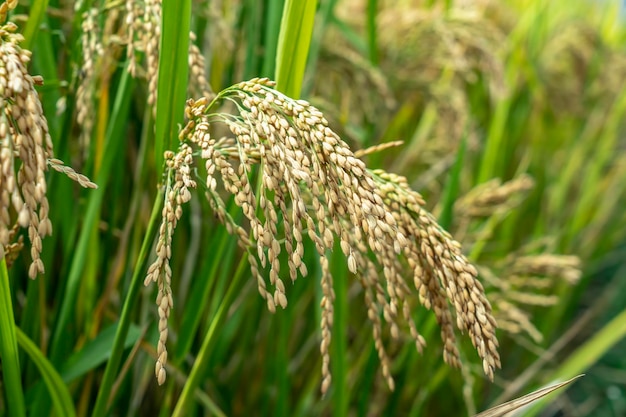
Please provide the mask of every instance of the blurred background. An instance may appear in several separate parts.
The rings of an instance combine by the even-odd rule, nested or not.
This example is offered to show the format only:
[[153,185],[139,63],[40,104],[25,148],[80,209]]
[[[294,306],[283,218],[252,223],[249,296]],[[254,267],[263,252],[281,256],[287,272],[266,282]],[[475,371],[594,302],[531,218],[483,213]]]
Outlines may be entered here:
[[[469,384],[465,374],[430,366],[429,351],[421,358],[411,353],[396,356],[402,388],[385,399],[384,413],[423,415],[454,415],[460,406],[448,395],[471,390],[479,410],[541,384],[580,372],[588,374],[540,413],[546,416],[624,416],[624,344],[622,340],[624,324],[624,175],[625,165],[624,96],[625,76],[623,10],[622,2],[460,1],[436,2],[337,2],[325,34],[315,72],[312,76],[311,98],[331,116],[357,147],[401,139],[405,144],[371,157],[368,162],[404,175],[416,190],[420,191],[443,225],[461,242],[479,267],[499,322],[503,369],[493,386],[479,376]],[[608,341],[611,323],[621,327],[620,336]],[[450,192],[454,194],[453,210],[448,210]],[[520,414],[533,416],[537,410]]]

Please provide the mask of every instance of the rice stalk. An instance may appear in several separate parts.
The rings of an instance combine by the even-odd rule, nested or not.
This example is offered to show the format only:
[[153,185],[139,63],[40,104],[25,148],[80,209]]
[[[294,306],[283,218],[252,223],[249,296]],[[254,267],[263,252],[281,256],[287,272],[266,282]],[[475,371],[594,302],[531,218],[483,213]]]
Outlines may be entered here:
[[[348,268],[361,282],[383,375],[392,390],[394,386],[382,334],[387,331],[396,340],[403,328],[407,328],[418,350],[422,350],[426,343],[411,316],[414,299],[435,312],[444,345],[444,360],[452,366],[461,366],[454,327],[467,332],[482,361],[484,373],[492,379],[495,368],[500,367],[494,320],[481,283],[477,279],[477,271],[462,254],[460,247],[423,207],[425,203],[419,194],[411,190],[404,178],[380,170],[370,171],[329,127],[323,115],[306,101],[291,99],[271,88],[273,84],[268,79],[254,79],[223,90],[213,102],[205,98],[188,101],[186,112],[188,122],[179,135],[181,144],[177,152],[166,152],[165,201],[156,252],[157,258],[148,271],[145,284],[155,282],[158,288],[159,326],[158,358],[155,370],[159,383],[165,382],[167,320],[173,305],[171,290],[171,239],[185,203],[191,198],[191,191],[200,183],[206,187],[206,197],[215,214],[247,253],[252,275],[269,311],[288,307],[284,275],[293,281],[309,272],[303,261],[305,235],[313,242],[321,265],[322,309],[321,325],[322,393],[327,391],[331,382],[329,349],[333,319],[334,294],[328,256],[337,240],[346,260]],[[226,210],[224,195],[231,195],[246,219],[246,224],[238,224]],[[237,110],[235,115],[213,112],[219,102],[231,102]],[[210,132],[215,124],[224,124],[233,136],[214,138]],[[284,251],[287,256],[287,270],[282,275],[279,255]],[[204,176],[198,175],[197,158],[204,161]],[[257,191],[252,186],[256,175],[261,183]],[[413,277],[413,291],[405,276]]]

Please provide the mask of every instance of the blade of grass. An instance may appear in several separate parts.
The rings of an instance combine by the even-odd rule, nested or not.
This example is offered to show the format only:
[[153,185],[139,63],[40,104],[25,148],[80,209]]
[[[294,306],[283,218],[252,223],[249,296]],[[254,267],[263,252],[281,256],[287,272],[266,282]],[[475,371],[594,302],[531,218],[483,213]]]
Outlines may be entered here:
[[171,149],[178,134],[178,126],[183,124],[185,103],[187,96],[188,74],[189,70],[188,65],[189,38],[191,14],[191,0],[183,0],[179,1],[165,0],[162,7],[162,18],[158,76],[158,87],[156,119],[155,155],[155,165],[161,174],[163,168],[164,152]]
[[372,400],[373,388],[378,370],[378,357],[373,341],[370,345],[369,353],[367,353],[367,360],[365,364],[363,373],[359,379],[360,388],[357,395],[357,416],[364,417],[368,415],[368,411],[369,405]]
[[[111,348],[114,344],[114,340],[119,325],[117,323],[101,331],[96,337],[85,345],[81,350],[70,356],[60,372],[63,381],[69,383],[101,365],[111,357]],[[124,343],[124,349],[131,347],[138,339],[141,335],[141,328],[131,325]]]
[[533,402],[537,402],[559,389],[570,384],[584,375],[578,375],[566,381],[543,388],[521,397],[495,407],[475,415],[474,417],[502,417],[515,410],[517,410]]
[[372,65],[378,65],[379,58],[377,40],[377,35],[376,18],[378,11],[378,0],[368,0],[367,5],[366,25],[367,27],[368,53],[369,59]]
[[3,385],[6,391],[6,399],[11,416],[20,417],[26,417],[24,398],[21,379],[20,365],[18,355],[15,323],[9,278],[4,256],[0,262],[0,357],[2,364]]
[[335,27],[354,49],[363,55],[367,55],[368,51],[368,47],[367,43],[357,32],[351,25],[331,14],[329,18],[330,23]]
[[[586,162],[584,171],[581,170],[581,166],[574,167],[570,172],[573,186],[580,188],[581,194],[571,219],[567,224],[564,240],[570,247],[575,239],[587,235],[586,229],[593,231],[588,225],[594,222],[602,205],[597,204],[607,192],[603,180],[608,177],[606,172],[611,163],[616,151],[620,128],[626,108],[626,88],[617,95],[609,113],[603,118],[602,131],[597,135],[591,137],[586,149],[579,149],[579,158]],[[544,329],[552,331],[558,328],[558,324],[570,313],[589,284],[588,280],[584,279],[575,287],[562,283],[556,290],[562,300],[568,300],[555,306],[543,320]],[[612,194],[622,195],[624,189],[623,186],[611,191]],[[551,333],[545,333],[549,338]],[[583,171],[584,175],[580,176]]]
[[276,56],[278,44],[278,39],[280,31],[280,22],[284,7],[284,0],[273,0],[268,2],[265,23],[265,34],[263,67],[262,70],[261,75],[267,77],[273,77],[275,73],[276,63]]
[[[556,370],[551,376],[551,380],[556,380],[570,378],[587,370],[593,365],[617,343],[626,337],[626,308],[608,323],[590,339],[572,353]],[[555,395],[550,395],[536,402],[525,414],[526,417],[532,417],[540,413],[550,402],[554,400]]]
[[260,52],[263,48],[261,35],[264,6],[265,2],[253,0],[247,0],[244,5],[244,19],[246,38],[246,53],[243,77],[248,79],[259,75],[259,70],[262,66]]
[[446,231],[452,223],[453,217],[453,207],[459,192],[461,174],[465,155],[467,136],[465,133],[461,140],[454,165],[447,180],[443,193],[443,198],[441,203],[442,207],[438,220],[439,223]]
[[23,32],[24,40],[21,46],[25,49],[32,50],[32,46],[34,45],[40,26],[44,18],[48,5],[48,0],[35,0],[31,2],[29,15]]
[[[500,99],[495,105],[495,111],[491,120],[484,146],[483,155],[481,159],[476,183],[480,184],[492,178],[502,176],[506,168],[511,162],[502,157],[508,146],[512,146],[507,140],[508,133],[507,124],[515,112],[514,94],[510,93]],[[535,42],[529,41],[528,37],[540,31],[535,29],[546,15],[547,4],[540,2],[530,2],[530,4],[518,21],[509,38],[510,45],[509,49],[513,51],[508,60],[505,77],[506,85],[515,86],[520,73],[528,71],[528,55],[533,56],[537,53],[533,48],[539,45]]]
[[187,415],[188,410],[191,405],[194,393],[200,384],[210,357],[211,350],[214,346],[218,329],[222,326],[227,316],[228,310],[235,298],[240,292],[247,262],[247,255],[244,255],[240,261],[229,288],[221,303],[219,308],[212,320],[209,329],[206,334],[199,352],[173,412],[172,417],[182,417]]
[[502,175],[502,170],[503,162],[500,156],[505,140],[505,131],[506,125],[512,105],[512,97],[507,97],[497,104],[495,113],[489,128],[489,131],[485,143],[485,148],[482,159],[480,163],[480,169],[477,180],[478,184],[485,182],[490,179]]
[[143,275],[146,270],[149,252],[158,229],[163,200],[164,190],[161,188],[155,200],[152,211],[149,223],[136,265],[134,270],[130,288],[125,299],[109,361],[107,363],[92,415],[92,417],[100,417],[106,415],[109,400],[109,396],[121,362],[121,358],[124,348],[125,342],[131,322],[131,316],[134,306],[140,295],[140,290],[143,284]]
[[308,55],[304,80],[303,78],[302,97],[308,97],[313,86],[314,76],[321,49],[326,27],[332,20],[336,0],[329,0],[321,2],[319,11],[315,21],[314,29],[308,51]]
[[[413,163],[411,155],[414,155],[419,153],[438,122],[439,118],[436,105],[433,103],[429,103],[423,111],[419,120],[418,124],[415,128],[410,138],[405,145],[403,154],[398,159],[396,163],[396,169],[401,172],[407,169]],[[406,112],[414,114],[415,108],[407,108]],[[404,120],[399,124],[405,127],[408,121]],[[400,113],[397,117],[401,117]]]
[[597,303],[585,312],[582,316],[577,319],[573,325],[540,356],[513,380],[507,385],[503,392],[496,397],[492,403],[494,406],[515,396],[549,364],[553,361],[557,354],[570,344],[574,338],[590,324],[596,317],[602,306],[606,301],[606,297],[600,296]]
[[25,351],[36,366],[43,378],[45,384],[52,399],[53,404],[58,416],[74,417],[76,413],[72,399],[67,387],[59,374],[39,349],[19,328],[16,328],[17,332],[17,341],[21,348]]
[[623,126],[624,111],[626,113],[626,88],[616,98],[614,104],[605,120],[602,134],[594,142],[594,150],[590,165],[586,173],[582,179],[581,189],[583,192],[571,223],[569,233],[574,235],[582,230],[589,220],[590,214],[598,205],[599,184],[607,167],[614,155],[620,130],[620,126]]
[[286,0],[283,13],[278,43],[278,49],[276,57],[276,89],[293,98],[299,98],[300,94],[313,30],[317,0]]

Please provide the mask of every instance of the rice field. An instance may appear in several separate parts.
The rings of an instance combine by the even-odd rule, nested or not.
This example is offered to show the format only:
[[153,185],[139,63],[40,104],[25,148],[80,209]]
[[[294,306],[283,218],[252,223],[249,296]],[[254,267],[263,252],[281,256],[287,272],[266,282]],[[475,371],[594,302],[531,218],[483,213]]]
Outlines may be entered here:
[[0,414],[8,416],[440,416],[498,416],[524,405],[523,416],[621,416],[625,414],[626,263],[626,31],[619,2],[508,0],[300,0],[81,0],[9,0],[0,5],[0,359]]

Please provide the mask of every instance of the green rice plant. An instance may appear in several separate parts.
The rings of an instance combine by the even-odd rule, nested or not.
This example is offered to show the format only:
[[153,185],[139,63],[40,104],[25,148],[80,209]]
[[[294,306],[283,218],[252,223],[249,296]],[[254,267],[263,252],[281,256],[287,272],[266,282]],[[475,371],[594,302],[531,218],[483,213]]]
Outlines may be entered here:
[[[500,415],[514,397],[513,407],[544,395],[546,383],[586,373],[570,390],[611,383],[598,365],[623,337],[623,303],[614,296],[622,286],[616,260],[623,251],[624,155],[624,31],[612,10],[566,2],[310,1],[152,0],[94,1],[39,0],[28,3],[4,2],[0,9],[4,24],[0,31],[2,103],[0,247],[3,251],[1,354],[5,399],[0,408],[7,415],[367,415],[476,415]],[[567,406],[562,397],[539,401],[530,413],[549,413]],[[619,404],[605,401],[602,410],[619,416]],[[55,170],[86,186],[99,188],[82,191]],[[95,179],[93,183],[60,160]],[[575,317],[588,305],[579,325]]]
[[0,352],[3,362],[3,374],[4,380],[7,385],[7,394],[8,408],[15,416],[25,416],[25,406],[22,385],[20,379],[20,367],[17,349],[16,329],[14,319],[9,281],[5,260],[3,259],[0,269],[1,288],[4,310],[2,316],[3,321],[2,326],[2,336],[0,342]]

